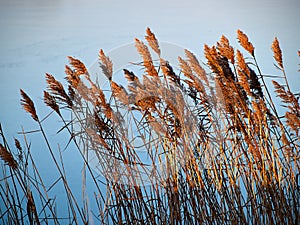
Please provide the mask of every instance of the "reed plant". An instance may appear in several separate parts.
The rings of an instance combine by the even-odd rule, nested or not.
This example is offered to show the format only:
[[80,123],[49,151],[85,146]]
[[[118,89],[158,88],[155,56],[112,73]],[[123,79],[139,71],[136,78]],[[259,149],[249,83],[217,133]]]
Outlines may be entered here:
[[[37,167],[27,139],[28,133],[23,132],[23,144],[16,138],[14,148],[9,145],[1,128],[0,156],[3,162],[0,189],[1,206],[0,219],[3,224],[187,224],[300,224],[300,210],[299,140],[300,122],[299,94],[293,93],[288,82],[279,41],[276,37],[271,46],[279,75],[264,75],[258,65],[254,47],[245,33],[237,30],[237,39],[241,48],[233,48],[226,37],[222,36],[215,46],[204,45],[205,63],[201,63],[191,51],[185,49],[185,58],[178,57],[178,65],[172,65],[162,57],[160,46],[155,35],[148,27],[144,41],[135,38],[135,46],[141,57],[141,62],[133,65],[139,69],[140,75],[124,67],[124,77],[129,85],[125,87],[115,81],[112,61],[103,51],[99,50],[99,66],[109,82],[109,90],[103,90],[80,60],[69,57],[70,64],[65,67],[66,84],[61,83],[52,74],[46,74],[47,89],[44,93],[44,103],[52,110],[47,117],[55,113],[63,124],[60,131],[66,131],[73,146],[67,151],[75,151],[81,156],[84,169],[82,191],[86,194],[79,200],[69,184],[63,162],[62,152],[52,146],[44,127],[47,121],[40,116],[31,98],[21,89],[21,104],[38,126],[38,131],[45,141],[45,147],[49,152],[59,176],[52,184],[46,185]],[[57,186],[63,191],[65,198],[59,199],[48,191]],[[57,208],[60,202],[65,202],[68,209],[67,215],[61,215]],[[285,108],[283,116],[279,112],[280,105],[274,101],[273,90]],[[97,167],[90,164],[90,154],[96,161]],[[267,86],[268,79],[273,79],[273,89]],[[143,160],[141,152],[147,156],[147,161]],[[87,178],[93,185],[86,185]],[[91,209],[91,201],[96,207]]]

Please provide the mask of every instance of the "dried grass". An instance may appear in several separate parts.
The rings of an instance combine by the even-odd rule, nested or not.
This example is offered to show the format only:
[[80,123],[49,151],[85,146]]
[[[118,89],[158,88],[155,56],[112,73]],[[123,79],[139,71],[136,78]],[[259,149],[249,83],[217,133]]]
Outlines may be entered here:
[[272,44],[272,49],[274,54],[274,58],[278,64],[281,69],[285,68],[283,67],[282,52],[280,48],[278,39],[276,38],[275,38]]
[[253,56],[254,56],[254,47],[251,42],[249,42],[247,35],[242,32],[241,30],[237,30],[237,37],[241,46]]
[[39,121],[38,117],[36,113],[35,107],[33,102],[27,94],[21,89],[20,88],[21,97],[22,95],[21,104],[26,112],[28,112],[35,121]]
[[12,152],[9,152],[1,143],[0,146],[0,158],[5,161],[6,164],[13,169],[17,169],[18,165],[17,161],[16,161],[11,153]]
[[[64,125],[58,133],[65,129],[70,136],[67,145],[72,141],[82,157],[84,163],[83,176],[83,200],[76,199],[66,178],[63,161],[59,164],[36,112],[34,104],[25,92],[21,90],[21,103],[24,108],[39,125],[40,130],[59,175],[58,179],[48,186],[44,182],[35,165],[26,136],[31,135],[23,133],[26,148],[22,149],[20,142],[15,138],[15,146],[19,154],[23,155],[22,160],[15,160],[0,129],[4,145],[0,145],[0,157],[12,170],[0,181],[0,197],[6,205],[0,211],[3,224],[38,223],[64,224],[67,220],[70,224],[91,224],[90,217],[102,224],[298,224],[300,211],[299,174],[299,138],[300,116],[299,98],[290,89],[283,65],[282,54],[276,37],[272,45],[274,57],[283,76],[273,76],[275,91],[285,107],[285,115],[279,115],[268,88],[255,58],[253,45],[242,31],[237,30],[238,42],[251,55],[250,59],[243,56],[241,50],[233,48],[226,37],[222,36],[215,46],[204,45],[204,53],[210,73],[206,72],[201,64],[192,52],[185,50],[185,58],[178,58],[180,71],[175,70],[166,60],[160,57],[162,51],[153,32],[147,27],[145,38],[149,46],[159,57],[159,63],[153,62],[148,46],[139,40],[135,39],[137,50],[141,56],[143,63],[135,65],[144,68],[144,73],[136,74],[124,68],[124,76],[128,83],[127,89],[114,81],[112,61],[100,49],[99,58],[100,67],[110,83],[110,96],[106,96],[100,86],[92,80],[84,64],[75,58],[69,57],[71,66],[66,66],[67,89],[50,74],[45,74],[49,92],[44,91],[44,103],[58,114]],[[94,152],[105,180],[100,182],[91,169],[86,157],[89,150]],[[55,208],[66,199],[69,214],[65,220]],[[54,202],[55,197],[50,190],[55,187],[64,189],[65,199]],[[141,148],[150,160],[146,164],[140,157],[139,152]],[[66,108],[72,111],[72,118],[64,118],[62,111]],[[29,162],[34,167],[32,174],[28,168]],[[95,202],[96,208],[89,205],[90,200]],[[92,182],[88,186],[85,182],[90,178]]]

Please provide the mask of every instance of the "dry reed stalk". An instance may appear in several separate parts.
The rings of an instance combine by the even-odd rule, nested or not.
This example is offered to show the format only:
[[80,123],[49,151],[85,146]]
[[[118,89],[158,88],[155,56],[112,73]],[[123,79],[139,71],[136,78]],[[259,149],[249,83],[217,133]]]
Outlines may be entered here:
[[279,84],[279,83],[273,80],[272,81],[272,82],[275,88],[275,92],[277,93],[277,96],[281,98],[282,102],[287,104],[286,106],[290,111],[290,112],[294,114],[298,117],[300,117],[300,106],[298,100],[294,94],[288,90],[285,90],[284,86]]
[[282,142],[285,147],[288,146],[290,146],[290,142],[289,142],[287,137],[286,134],[285,130],[282,124],[280,124],[281,136],[281,138],[280,138]]
[[87,128],[86,128],[85,132],[86,130],[86,132],[92,140],[101,145],[106,149],[109,150],[111,150],[110,146],[107,143],[103,137],[95,132],[93,129]]
[[110,82],[111,86],[111,90],[113,95],[114,96],[122,103],[126,105],[129,105],[129,96],[127,92],[126,91],[123,86],[118,85],[116,82],[112,81]]
[[85,66],[81,61],[70,56],[68,56],[69,61],[72,66],[74,69],[74,71],[76,76],[84,75],[88,75],[88,72]]
[[205,71],[201,66],[195,55],[191,52],[186,49],[185,50],[185,54],[188,59],[188,61],[194,72],[199,76],[200,80],[203,80],[207,86],[208,88],[209,86],[209,82]]
[[126,69],[123,69],[124,74],[126,79],[130,82],[136,82],[138,81],[139,83],[139,79],[138,78],[133,72]]
[[225,110],[231,115],[234,115],[235,110],[233,109],[235,108],[233,102],[232,103],[232,98],[228,95],[229,91],[222,81],[218,78],[215,79],[216,89],[216,96],[219,101],[219,106],[223,106]]
[[138,86],[136,93],[135,91],[136,95],[137,93],[136,98],[141,99],[146,98],[150,96],[159,96],[159,91],[158,91],[163,85],[160,79],[154,79],[151,77],[147,75],[143,75],[142,83],[142,87],[140,89]]
[[51,108],[57,113],[60,115],[61,115],[60,112],[59,107],[54,96],[50,95],[47,91],[44,91],[44,103]]
[[264,119],[265,115],[263,113],[262,109],[264,104],[262,100],[261,99],[257,101],[254,101],[253,99],[252,104],[254,117],[255,123],[256,124],[258,125],[261,124]]
[[147,28],[146,30],[147,36],[146,34],[145,38],[147,41],[149,45],[158,55],[160,57],[161,52],[159,46],[158,41],[155,36],[155,34],[149,29],[151,28]]
[[239,80],[240,85],[242,86],[249,96],[251,96],[250,85],[248,80],[250,76],[250,70],[249,70],[244,58],[242,54],[238,49],[236,55],[238,70]]
[[[247,104],[248,100],[247,93],[243,90],[242,85],[238,83],[236,78],[229,64],[227,57],[222,56],[220,52],[219,53],[214,45],[210,49],[206,44],[204,49],[205,53],[205,57],[208,59],[208,64],[216,76],[217,80],[219,80],[218,84],[219,84],[223,93],[223,97],[225,98],[225,104],[226,102],[228,112],[233,113],[233,107],[239,109],[246,114],[248,112],[248,108]],[[227,98],[228,93],[231,93],[231,97]],[[249,92],[249,87],[248,90]],[[221,47],[222,50],[222,46]]]
[[[95,107],[100,107],[106,104],[106,100],[105,96],[103,92],[90,78],[91,77],[86,77],[87,80],[90,84],[91,88],[87,89],[88,88],[84,87],[85,90],[89,91],[90,99]],[[82,82],[80,82],[80,86],[82,86]]]
[[145,97],[140,99],[136,99],[135,105],[139,107],[142,111],[147,111],[151,109],[155,111],[157,111],[156,104],[159,100],[160,102],[160,98],[156,96],[147,96],[149,97]]
[[65,91],[63,85],[58,81],[50,74],[46,73],[46,81],[48,85],[48,87],[51,92],[55,97],[56,98],[61,101],[65,103],[71,108],[73,105],[73,104],[70,98]]
[[112,78],[113,72],[113,64],[110,58],[103,53],[105,52],[101,49],[100,48],[99,55],[100,66],[104,74],[108,79],[109,80],[113,79]]
[[281,98],[284,103],[290,103],[290,98],[288,94],[287,93],[287,92],[284,87],[277,82],[273,80],[272,81],[272,82],[275,88],[275,92],[277,93],[277,96]]
[[288,126],[290,126],[295,132],[297,136],[298,136],[300,129],[300,116],[290,112],[286,112],[285,117],[287,120],[286,122]]
[[278,64],[280,68],[281,69],[285,68],[283,67],[282,52],[277,38],[275,36],[275,38],[272,44],[272,49],[274,54],[274,58]]
[[109,124],[106,122],[105,122],[103,118],[99,117],[97,113],[95,111],[92,119],[92,120],[96,127],[98,132],[103,133],[108,133],[110,130]]
[[143,59],[143,64],[145,68],[145,72],[146,72],[148,76],[158,77],[158,74],[153,64],[152,58],[148,48],[143,42],[136,38],[135,39],[135,45],[137,50],[142,57]]
[[168,79],[176,84],[176,85],[181,86],[180,80],[181,81],[179,76],[177,75],[176,74],[173,69],[170,65],[169,62],[161,58],[160,59],[160,67],[164,76],[168,78]]
[[254,94],[255,98],[263,98],[264,95],[262,89],[261,85],[259,81],[259,79],[257,75],[254,70],[252,70],[249,66],[248,68],[250,71],[250,79],[249,81],[251,90],[253,91],[253,96]]
[[195,76],[194,75],[191,68],[187,62],[180,57],[178,57],[178,60],[180,64],[180,67],[182,71],[185,76],[193,81],[192,83],[187,80],[184,80],[191,86],[189,87],[193,87],[206,98],[206,92],[203,84],[200,79],[199,79]]
[[128,101],[130,104],[136,102],[136,94],[139,89],[144,89],[143,85],[140,83],[139,79],[133,72],[129,71],[126,69],[122,70],[124,71],[125,78],[127,79],[129,83],[128,85],[128,89],[130,92],[130,93],[127,98],[128,98]]
[[104,108],[104,112],[105,116],[109,119],[113,119],[114,117],[114,115],[112,114],[114,114],[112,109],[109,103],[104,103],[106,104],[102,107]]
[[37,225],[40,225],[39,216],[37,212],[36,205],[31,191],[29,190],[28,189],[27,198],[27,213],[29,218],[30,224],[34,224],[33,223],[34,220]]
[[223,34],[219,42],[217,42],[217,48],[220,54],[228,59],[233,64],[235,63],[234,54],[234,50],[232,46],[230,46],[229,41]]
[[15,146],[17,148],[18,152],[17,157],[18,155],[18,160],[19,162],[23,162],[24,154],[23,150],[20,143],[18,139],[14,138]]
[[230,66],[227,58],[218,55],[217,62],[219,64],[222,69],[223,73],[220,75],[223,75],[227,83],[238,85],[236,82],[237,80],[235,75],[232,70],[231,66]]
[[274,80],[272,81],[275,88],[275,91],[280,98],[281,98],[282,102],[288,104],[287,107],[290,111],[285,113],[286,123],[286,124],[293,129],[296,133],[298,136],[300,124],[300,108],[299,103],[297,99],[294,94],[289,91],[286,91],[284,87]]
[[167,130],[162,126],[162,122],[157,120],[157,119],[150,114],[147,114],[146,118],[149,123],[155,132],[160,135],[167,135]]
[[9,152],[1,143],[0,146],[0,157],[8,166],[14,170],[18,168],[18,164],[16,160],[14,158],[11,152]]
[[209,65],[212,71],[213,72],[218,76],[224,77],[223,71],[221,67],[218,62],[218,54],[216,49],[215,46],[212,46],[211,48],[207,45],[205,43],[204,47],[204,51],[205,57],[207,60],[208,65]]
[[178,60],[180,64],[180,67],[184,75],[188,78],[194,81],[195,79],[195,78],[192,71],[191,67],[189,66],[187,62],[180,57],[178,57]]
[[67,75],[65,79],[69,82],[70,86],[71,84],[73,88],[77,89],[78,85],[79,85],[80,79],[72,69],[67,65],[65,67],[65,74]]
[[25,92],[21,89],[20,88],[20,92],[22,97],[21,102],[22,107],[23,105],[24,110],[28,112],[34,120],[38,122],[39,120],[39,119],[36,113],[35,107],[33,102]]
[[21,153],[22,149],[21,145],[18,139],[14,138],[16,148],[17,148]]
[[[70,85],[68,88],[70,96],[67,95],[62,86],[61,83],[53,79],[51,75],[46,74],[47,80],[48,83],[53,94],[60,100],[67,103],[67,104],[70,108],[74,106],[73,105],[72,99],[76,100],[77,104],[81,105],[81,99],[82,97],[85,101],[93,103],[95,106],[95,102],[93,100],[93,96],[94,98],[95,91],[93,93],[93,87],[91,92],[91,90],[90,90],[80,78],[80,76],[76,74],[76,71],[71,69],[70,67],[66,65],[65,67],[66,79]],[[87,72],[86,71],[85,77],[90,83],[93,86],[93,82],[91,82],[90,78]],[[78,93],[79,95],[76,94],[74,88]],[[84,64],[83,65],[85,68]],[[95,86],[94,89],[95,90]]]
[[237,30],[237,37],[241,46],[253,56],[254,56],[254,48],[251,42],[249,42],[247,35],[242,32],[241,30]]
[[68,85],[68,96],[70,97],[71,101],[75,101],[76,97],[76,95],[75,91],[71,85]]

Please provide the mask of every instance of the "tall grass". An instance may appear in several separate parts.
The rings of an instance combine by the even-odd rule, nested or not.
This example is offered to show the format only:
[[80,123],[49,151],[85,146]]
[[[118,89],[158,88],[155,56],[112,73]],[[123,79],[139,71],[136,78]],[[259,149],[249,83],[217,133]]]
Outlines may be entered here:
[[[238,29],[237,37],[242,49],[234,49],[224,35],[215,46],[204,45],[204,54],[207,61],[203,66],[192,52],[185,50],[185,58],[178,57],[179,72],[162,57],[159,43],[152,31],[147,28],[144,42],[135,38],[136,48],[141,57],[141,63],[134,65],[143,70],[139,75],[124,68],[124,76],[128,83],[127,89],[114,80],[113,62],[100,49],[99,64],[110,85],[109,92],[102,90],[83,63],[77,59],[69,57],[70,63],[65,70],[67,84],[63,84],[50,74],[46,74],[48,89],[44,91],[44,101],[64,124],[61,129],[67,132],[82,158],[85,171],[83,185],[84,199],[77,199],[67,179],[61,153],[52,147],[34,103],[25,92],[21,89],[21,104],[37,124],[59,176],[50,186],[46,186],[32,156],[31,147],[26,138],[29,134],[23,134],[24,144],[15,139],[15,152],[7,142],[1,128],[2,143],[0,147],[0,155],[3,160],[3,177],[0,182],[0,195],[1,199],[0,220],[5,224],[89,224],[140,224],[299,224],[300,212],[299,142],[300,114],[299,97],[291,91],[285,71],[282,53],[276,37],[271,46],[274,55],[275,65],[280,74],[272,76],[275,92],[286,110],[284,115],[279,114],[279,107],[266,84],[270,76],[262,74],[255,53],[255,48],[244,33]],[[63,190],[66,198],[58,199],[48,191],[57,186]],[[61,215],[56,209],[62,200],[68,205],[68,215]],[[97,160],[99,167],[95,168],[89,161],[90,152]],[[85,185],[86,175],[90,178],[95,186]],[[104,181],[98,181],[97,172],[102,174]],[[92,209],[89,205],[92,200],[97,207]],[[63,111],[72,112],[69,119]],[[141,152],[147,155],[146,161],[141,157]]]

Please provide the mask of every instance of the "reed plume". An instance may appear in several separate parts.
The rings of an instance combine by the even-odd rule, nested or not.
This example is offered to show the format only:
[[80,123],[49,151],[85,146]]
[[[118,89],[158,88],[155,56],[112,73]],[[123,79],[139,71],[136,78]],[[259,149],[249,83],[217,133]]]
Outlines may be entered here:
[[18,164],[16,160],[14,158],[11,152],[9,152],[1,143],[0,146],[0,157],[8,166],[14,170],[18,168]]
[[281,69],[283,69],[282,51],[281,50],[278,39],[277,40],[276,36],[272,44],[272,49],[274,54],[274,58],[278,64]]
[[285,90],[284,86],[279,84],[279,83],[274,80],[272,80],[272,82],[275,88],[275,92],[276,92],[278,97],[280,97],[284,104],[285,103],[291,105],[286,107],[288,108],[292,111],[299,115],[300,109],[299,102],[295,95],[291,92],[289,90]]
[[198,76],[200,79],[204,81],[207,87],[209,87],[209,83],[206,72],[201,66],[198,60],[195,55],[191,52],[189,50],[185,49],[185,55],[188,59],[188,61],[190,65],[193,70]]
[[88,72],[85,66],[81,61],[70,56],[68,56],[69,61],[72,66],[74,69],[74,71],[76,76],[84,75],[88,75]]
[[262,87],[259,80],[258,76],[254,70],[249,67],[248,68],[250,72],[250,79],[249,81],[250,87],[252,91],[252,92],[256,98],[263,98],[264,94],[263,93]]
[[217,42],[217,48],[219,52],[222,56],[227,58],[233,65],[235,62],[234,56],[235,56],[233,47],[231,45],[230,47],[229,41],[223,34],[219,42]]
[[146,34],[145,38],[147,41],[149,45],[158,55],[159,57],[161,53],[159,46],[158,41],[155,36],[155,34],[149,29],[151,28],[147,28],[146,30],[147,36]]
[[18,139],[14,138],[16,148],[17,148],[21,153],[22,149],[21,145]]
[[135,39],[135,45],[137,50],[142,57],[143,59],[143,64],[145,68],[145,73],[146,71],[147,75],[157,77],[158,75],[158,74],[153,64],[152,58],[148,48],[143,42],[136,38]]
[[104,74],[107,78],[109,80],[113,79],[112,78],[113,72],[113,64],[109,57],[108,57],[105,55],[103,50],[101,49],[100,48],[99,55],[99,60],[100,66]]
[[215,75],[220,76],[220,77],[224,75],[221,67],[218,62],[218,54],[216,49],[215,46],[209,47],[206,43],[204,46],[204,53],[206,60],[207,58],[207,63],[210,67],[212,71]]
[[110,147],[109,146],[103,137],[95,132],[95,131],[89,128],[88,128],[85,130],[86,132],[92,140],[101,145],[108,150],[110,150]]
[[72,69],[67,65],[65,67],[65,73],[67,76],[65,78],[73,88],[77,89],[78,86],[80,82],[80,79]]
[[126,105],[130,104],[129,103],[129,96],[127,92],[126,91],[123,86],[121,86],[115,82],[113,81],[111,81],[111,88],[113,96],[117,97],[119,101]]
[[71,108],[73,106],[73,102],[72,101],[66,92],[62,84],[58,81],[50,74],[46,73],[45,75],[46,77],[46,81],[48,85],[48,88],[55,97],[57,99],[66,104],[67,104],[67,106]]
[[277,82],[273,80],[274,81],[272,81],[275,88],[275,92],[276,92],[278,97],[281,98],[282,102],[286,104],[284,106],[288,108],[290,110],[289,111],[285,113],[285,117],[287,121],[286,121],[288,126],[292,128],[296,133],[298,136],[300,124],[300,107],[298,99],[297,99],[293,93],[288,90],[285,90],[284,86],[281,85]]
[[35,107],[33,102],[27,94],[21,89],[20,88],[20,92],[22,97],[21,102],[22,107],[23,105],[24,110],[28,112],[34,120],[38,122],[39,120],[39,119],[36,113]]
[[288,126],[292,128],[295,132],[297,137],[299,137],[298,134],[299,136],[300,126],[300,116],[295,114],[291,112],[286,112],[285,117],[287,120],[286,122]]
[[193,74],[192,69],[187,62],[180,57],[178,57],[178,60],[180,64],[180,67],[182,71],[185,76],[193,81],[192,83],[189,83],[189,81],[187,81],[191,87],[193,87],[200,93],[204,96],[206,97],[206,92],[203,84],[201,80]]
[[56,101],[54,96],[50,95],[49,92],[45,91],[44,92],[44,103],[51,108],[57,113],[60,115],[61,115],[60,112],[59,107]]
[[19,141],[17,138],[14,138],[15,144],[16,149],[17,147],[18,152],[17,154],[19,162],[23,162],[24,154],[23,150]]
[[251,95],[249,80],[250,76],[250,71],[241,52],[238,50],[237,49],[236,57],[238,69],[238,72],[240,84],[244,89],[247,93],[249,95]]
[[253,56],[254,56],[254,48],[251,42],[249,42],[247,35],[242,32],[241,30],[237,30],[237,37],[241,46]]
[[168,61],[165,60],[161,58],[160,61],[160,66],[164,76],[165,76],[177,85],[181,86],[181,82],[180,77],[176,74],[171,66]]

